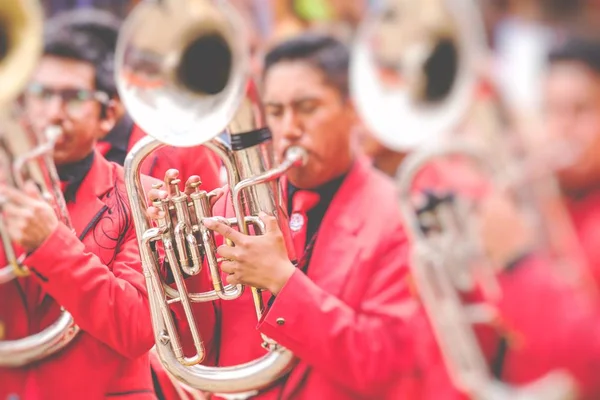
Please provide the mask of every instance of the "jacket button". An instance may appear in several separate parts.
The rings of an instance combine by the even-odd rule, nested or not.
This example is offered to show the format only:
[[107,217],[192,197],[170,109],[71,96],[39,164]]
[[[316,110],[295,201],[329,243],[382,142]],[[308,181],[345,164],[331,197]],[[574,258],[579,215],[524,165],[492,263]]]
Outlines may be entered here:
[[284,325],[285,323],[285,319],[280,317],[281,318],[277,318],[276,321],[276,323],[279,325]]

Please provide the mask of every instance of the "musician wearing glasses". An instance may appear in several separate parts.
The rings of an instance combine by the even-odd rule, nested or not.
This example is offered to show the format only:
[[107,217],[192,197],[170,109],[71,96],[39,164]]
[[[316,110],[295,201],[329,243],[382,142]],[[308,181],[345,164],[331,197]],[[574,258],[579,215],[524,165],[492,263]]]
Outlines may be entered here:
[[[142,174],[162,179],[168,168],[176,168],[185,174],[198,174],[202,176],[202,187],[206,190],[210,191],[220,186],[220,160],[203,146],[197,146],[185,148],[178,148],[166,146],[157,151],[142,164]],[[145,137],[146,133],[135,124],[127,112],[119,97],[114,93],[111,98],[116,112],[116,122],[114,127],[97,140],[97,150],[108,160],[123,166],[126,155],[139,140]],[[69,23],[73,30],[88,32],[104,42],[111,53],[114,52],[121,23],[119,18],[107,12],[91,8],[81,8],[58,14],[53,18],[60,23]],[[112,75],[105,78],[113,80]],[[183,191],[183,183],[181,187]]]
[[[290,262],[282,234],[274,217],[262,215],[267,234],[260,236],[247,236],[214,220],[205,220],[205,226],[233,242],[236,247],[220,246],[218,252],[225,260],[220,266],[230,284],[242,284],[265,289],[264,298],[267,309],[258,323],[249,290],[238,300],[219,302],[216,310],[220,323],[216,328],[217,366],[231,366],[254,360],[265,354],[260,333],[264,334],[288,349],[300,360],[289,375],[255,398],[266,399],[390,399],[392,387],[399,384],[412,361],[411,342],[406,320],[417,310],[407,286],[407,243],[395,201],[393,183],[371,166],[369,161],[354,152],[353,132],[358,119],[348,95],[348,50],[342,43],[328,36],[307,34],[282,43],[271,50],[265,57],[263,99],[277,157],[281,160],[289,146],[300,146],[309,153],[306,166],[290,170],[285,178],[291,232],[299,261],[297,265]],[[232,215],[228,193],[214,207],[215,215]],[[150,199],[167,198],[167,192],[156,190],[149,194]],[[159,218],[163,212],[152,206],[148,211],[153,218]],[[178,171],[169,171],[167,179],[175,177]]]
[[58,220],[52,207],[42,198],[36,185],[28,181],[23,190],[1,185],[0,193],[9,200],[3,209],[6,228],[16,246],[28,254],[23,263],[31,270],[30,276],[0,286],[0,317],[5,327],[5,340],[14,340],[33,335],[56,321],[62,307],[71,314],[80,331],[75,339],[58,353],[23,367],[0,369],[0,399],[96,399],[105,398],[156,399],[149,368],[148,352],[154,343],[147,297],[130,209],[125,193],[122,167],[107,161],[94,149],[97,139],[113,128],[116,114],[110,100],[115,94],[112,78],[110,49],[90,33],[70,29],[67,25],[46,35],[44,54],[22,98],[22,104],[27,123],[40,135],[52,125],[62,132],[56,142],[54,157],[74,231]]

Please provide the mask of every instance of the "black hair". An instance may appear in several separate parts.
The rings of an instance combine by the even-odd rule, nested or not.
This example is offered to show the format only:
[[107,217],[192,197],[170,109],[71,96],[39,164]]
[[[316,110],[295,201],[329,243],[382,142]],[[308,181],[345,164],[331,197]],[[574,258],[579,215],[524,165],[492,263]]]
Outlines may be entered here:
[[581,62],[595,72],[600,74],[600,40],[593,38],[589,38],[582,36],[570,36],[555,47],[549,52],[548,60],[551,65],[558,62],[565,61],[572,61]]
[[44,54],[87,62],[93,65],[96,71],[95,82],[96,89],[104,92],[112,98],[117,94],[114,78],[114,56],[118,34],[121,23],[120,19],[108,12],[96,9],[78,9],[57,14],[46,23],[46,28],[44,44]]
[[340,41],[331,36],[313,33],[306,33],[284,41],[277,45],[268,52],[265,57],[264,74],[266,75],[270,68],[281,62],[290,61],[302,61],[307,63],[320,71],[323,75],[327,83],[331,85],[339,91],[345,98],[349,93],[348,73],[350,58],[350,53],[348,47]]

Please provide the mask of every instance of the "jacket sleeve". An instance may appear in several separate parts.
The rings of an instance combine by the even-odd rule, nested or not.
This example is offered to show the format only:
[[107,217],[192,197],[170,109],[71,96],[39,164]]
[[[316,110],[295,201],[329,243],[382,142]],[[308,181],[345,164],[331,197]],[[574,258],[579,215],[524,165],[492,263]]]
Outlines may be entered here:
[[290,350],[300,359],[352,392],[370,396],[386,390],[415,364],[408,319],[418,309],[407,286],[407,241],[402,235],[386,242],[385,248],[381,248],[372,259],[369,278],[370,283],[359,306],[355,309],[316,284],[298,269],[278,295],[272,305],[259,324],[260,331]]
[[600,314],[598,298],[594,289],[570,282],[568,278],[557,273],[552,260],[533,253],[512,270],[501,274],[500,283],[503,294],[496,305],[500,311],[502,327],[508,340],[505,365],[505,376],[522,382],[532,381],[553,370],[564,369],[577,381],[582,398],[598,398],[600,394],[600,383],[597,378],[597,372],[600,368]]
[[130,229],[117,252],[111,268],[104,264],[99,257],[87,250],[85,246],[71,230],[61,223],[47,240],[24,261],[39,278],[43,289],[68,311],[73,317],[76,324],[84,331],[125,357],[136,358],[147,352],[154,344],[154,337],[151,324],[148,299],[134,230]]

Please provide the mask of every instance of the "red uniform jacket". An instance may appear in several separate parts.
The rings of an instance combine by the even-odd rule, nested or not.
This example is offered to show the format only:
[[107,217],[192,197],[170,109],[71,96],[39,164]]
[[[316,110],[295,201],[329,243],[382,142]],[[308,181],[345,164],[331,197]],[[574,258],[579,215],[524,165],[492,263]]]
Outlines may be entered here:
[[[265,399],[391,399],[391,387],[401,384],[402,377],[413,364],[412,335],[405,322],[417,308],[406,283],[408,254],[406,238],[397,208],[394,184],[370,166],[366,160],[360,158],[355,163],[330,205],[322,221],[307,275],[297,269],[258,324],[249,290],[238,300],[219,303],[220,319],[218,365],[225,366],[243,363],[264,355],[259,334],[263,333],[292,351],[300,360],[286,380],[256,398]],[[229,196],[215,206],[215,215],[232,215]],[[265,302],[270,298],[270,293],[264,293]],[[374,194],[378,202],[374,208]]]
[[[539,254],[533,254],[518,264],[514,270],[501,273],[499,279],[503,295],[496,305],[501,316],[495,329],[477,329],[484,353],[490,365],[502,359],[502,380],[518,386],[530,383],[553,370],[562,369],[568,372],[577,382],[580,388],[580,399],[600,399],[600,382],[597,378],[597,372],[600,368],[600,315],[596,293],[589,291],[584,287],[575,287],[564,282],[557,276],[551,273],[550,261]],[[434,340],[429,334],[428,339],[419,341],[419,356],[423,379],[419,382],[420,390],[419,398],[440,400],[464,398],[451,384]],[[596,216],[600,216],[600,208],[589,205],[572,212],[577,230],[597,277],[600,263],[600,257],[593,259],[597,251],[597,243],[590,239],[599,237],[597,227],[590,229]],[[499,344],[501,335],[507,339],[508,348],[503,357],[499,357]],[[445,183],[455,180],[450,171],[445,170]],[[483,193],[467,185],[467,193]],[[427,321],[417,321],[423,326],[427,325]],[[437,180],[431,186],[439,185],[441,181]],[[423,186],[430,186],[424,182],[419,182]]]
[[159,383],[159,388],[156,392],[160,391],[160,396],[158,397],[162,400],[205,400],[206,396],[201,391],[187,387],[173,377],[171,377],[162,365],[158,356],[154,351],[150,351],[150,364],[156,379]]
[[[67,203],[76,234],[61,224],[42,245],[25,260],[25,264],[37,272],[27,278],[0,286],[0,319],[6,325],[6,340],[22,338],[37,332],[54,322],[59,314],[59,304],[71,313],[81,330],[77,338],[59,353],[31,366],[17,369],[0,369],[0,399],[15,394],[25,400],[127,398],[125,399],[155,399],[147,353],[154,344],[146,289],[142,273],[134,227],[124,188],[122,168],[96,154],[93,164],[77,192],[75,201]],[[5,266],[5,258],[2,253],[0,261]]]
[[[179,170],[181,178],[185,177],[180,184],[180,189],[184,190],[185,179],[192,175],[200,175],[202,182],[202,190],[211,191],[222,186],[220,177],[221,165],[220,159],[213,153],[203,146],[185,147],[178,147],[166,146],[152,153],[142,164],[142,174],[154,177],[162,181],[167,170],[173,168]],[[147,135],[135,124],[129,141],[128,152],[142,138]],[[98,147],[103,148],[102,142]]]
[[600,242],[600,190],[596,190],[578,199],[571,199],[567,203],[571,218],[584,252],[589,261],[591,275],[597,287],[600,289],[600,246],[598,245]]

